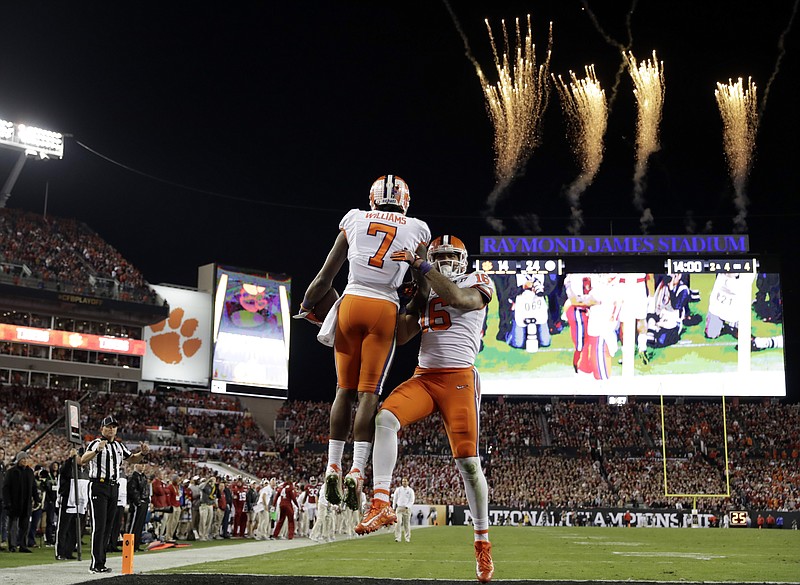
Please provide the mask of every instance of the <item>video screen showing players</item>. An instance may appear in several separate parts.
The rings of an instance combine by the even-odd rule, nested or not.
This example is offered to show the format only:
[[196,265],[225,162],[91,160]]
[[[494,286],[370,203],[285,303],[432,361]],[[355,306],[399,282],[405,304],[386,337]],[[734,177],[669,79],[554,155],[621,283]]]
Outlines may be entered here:
[[786,396],[783,342],[783,307],[779,274],[746,272],[707,274],[603,273],[534,274],[492,274],[497,293],[488,308],[483,348],[475,362],[481,376],[482,394],[569,395]]
[[290,279],[281,275],[269,274],[254,274],[217,266],[214,303],[214,351],[212,363],[212,381],[273,388],[288,388]]

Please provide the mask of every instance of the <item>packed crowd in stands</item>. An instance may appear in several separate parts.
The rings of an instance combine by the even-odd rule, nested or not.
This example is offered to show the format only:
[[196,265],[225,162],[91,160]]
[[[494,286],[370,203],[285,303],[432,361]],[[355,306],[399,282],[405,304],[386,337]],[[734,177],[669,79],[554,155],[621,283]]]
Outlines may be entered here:
[[6,275],[15,285],[53,288],[67,292],[107,297],[136,302],[155,303],[157,298],[146,284],[142,274],[124,258],[119,252],[83,223],[71,219],[44,217],[38,214],[14,209],[2,208],[0,212],[0,276]]
[[631,408],[619,408],[608,404],[565,402],[560,401],[545,409],[547,422],[554,445],[581,449],[596,448],[608,451],[619,448],[626,449],[641,447],[646,439],[643,435],[641,427],[636,417],[636,411]]
[[[725,478],[725,442],[730,469],[731,499],[700,498],[697,505],[718,509],[728,506],[790,510],[800,510],[800,404],[727,403],[727,441],[722,437],[723,421],[721,403],[699,401],[665,405],[664,412],[668,448],[665,474],[661,448],[661,408],[650,403],[612,407],[599,403],[563,401],[542,404],[531,401],[485,400],[482,405],[482,435],[480,447],[493,505],[518,508],[563,507],[692,507],[693,497],[665,497],[664,476],[670,494],[724,494],[727,488]],[[285,477],[301,480],[324,474],[329,403],[287,400],[279,411],[276,427],[284,430],[273,438],[258,426],[236,398],[197,392],[172,392],[95,394],[91,399],[93,408],[82,410],[82,427],[91,434],[104,414],[113,412],[122,422],[119,436],[128,441],[149,440],[155,449],[147,462],[149,473],[159,470],[167,474],[204,474],[203,463],[213,459],[252,477]],[[424,424],[412,425],[401,431],[396,479],[410,477],[419,503],[465,504],[460,475],[454,465],[440,420],[435,417]],[[77,400],[79,392],[5,386],[0,391],[0,444],[11,457],[60,414],[65,399]],[[34,448],[33,455],[43,463],[65,459],[64,437],[51,434]]]

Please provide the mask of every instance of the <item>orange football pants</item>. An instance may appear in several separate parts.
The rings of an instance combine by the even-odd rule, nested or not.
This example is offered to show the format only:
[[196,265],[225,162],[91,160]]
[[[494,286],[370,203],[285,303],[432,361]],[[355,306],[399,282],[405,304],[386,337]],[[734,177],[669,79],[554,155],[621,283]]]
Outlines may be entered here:
[[418,367],[413,377],[399,385],[384,402],[381,408],[388,410],[396,416],[403,427],[420,420],[438,411],[442,416],[454,458],[478,457],[480,386],[478,372],[474,367],[462,368],[423,369]]
[[338,310],[338,319],[334,342],[334,351],[337,376],[337,383],[340,388],[380,394],[394,356],[396,346],[397,306],[390,301],[352,295],[344,295]]

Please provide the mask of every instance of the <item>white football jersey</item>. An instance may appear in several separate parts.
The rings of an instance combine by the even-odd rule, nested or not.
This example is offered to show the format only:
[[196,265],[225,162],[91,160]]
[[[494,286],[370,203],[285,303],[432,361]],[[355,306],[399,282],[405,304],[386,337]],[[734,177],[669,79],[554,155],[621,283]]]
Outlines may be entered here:
[[620,320],[623,321],[630,319],[645,319],[647,315],[648,300],[647,273],[626,273],[620,275],[619,284],[621,290],[622,304],[620,315]]
[[752,286],[755,279],[755,274],[749,272],[740,274],[728,273],[718,273],[710,295],[708,312],[713,314],[725,321],[736,324],[749,311],[752,300]]
[[577,304],[581,304],[586,296],[591,294],[592,284],[592,279],[590,274],[569,273],[565,276],[564,283],[567,297],[572,300]]
[[[432,289],[428,300],[420,319],[422,333],[418,364],[422,368],[460,368],[473,366],[480,347],[487,307],[478,310],[464,311],[456,309],[446,304]],[[461,288],[477,288],[488,304],[494,294],[494,283],[484,272],[476,272],[459,277],[453,282]]]
[[[526,289],[514,299],[514,319],[517,326],[524,327],[530,322],[538,324],[546,324],[548,320],[548,305],[547,298],[543,295],[538,295],[534,290]],[[523,275],[517,274],[517,285],[522,286],[528,281],[537,281],[543,291],[544,279],[543,275]]]
[[420,243],[427,245],[431,238],[430,230],[426,223],[418,219],[405,216],[401,213],[375,210],[369,211],[354,209],[348,212],[340,222],[339,227],[345,233],[348,244],[349,276],[344,293],[389,300],[398,303],[397,288],[402,284],[405,273],[409,267],[408,263],[391,261],[391,253],[405,249],[415,252]]
[[597,303],[590,306],[588,322],[586,330],[588,335],[603,338],[609,348],[611,355],[615,354],[617,347],[616,329],[619,318],[619,311],[622,305],[617,275],[605,274],[592,275],[592,282],[591,297]]

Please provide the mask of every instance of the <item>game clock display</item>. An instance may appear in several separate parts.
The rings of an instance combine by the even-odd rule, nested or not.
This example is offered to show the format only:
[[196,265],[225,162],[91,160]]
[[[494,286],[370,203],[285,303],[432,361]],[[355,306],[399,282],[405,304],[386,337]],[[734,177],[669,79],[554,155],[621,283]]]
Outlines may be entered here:
[[720,259],[672,258],[665,262],[666,274],[687,273],[712,273],[712,274],[724,272],[729,273],[744,273],[751,272],[756,273],[758,269],[758,260],[753,258],[747,259],[740,258]]
[[495,284],[495,294],[488,306],[483,346],[476,359],[483,394],[518,395],[677,396],[786,396],[786,384],[783,341],[783,300],[780,275],[773,263],[745,257],[689,257],[625,256],[611,257],[520,258],[495,256],[473,259],[473,267],[483,270]]

